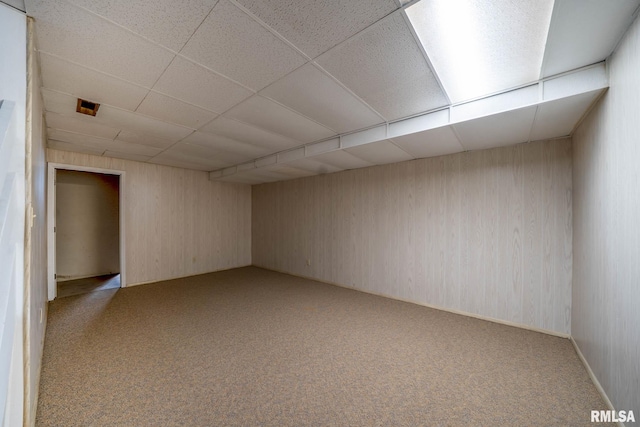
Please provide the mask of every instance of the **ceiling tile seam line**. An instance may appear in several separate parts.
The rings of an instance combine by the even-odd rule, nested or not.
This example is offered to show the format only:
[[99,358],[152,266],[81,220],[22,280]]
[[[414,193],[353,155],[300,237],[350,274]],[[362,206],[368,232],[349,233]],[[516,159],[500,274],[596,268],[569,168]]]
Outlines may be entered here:
[[355,98],[355,99],[359,101],[363,104],[382,119],[383,121],[387,121],[386,117],[385,117],[372,106],[358,95],[354,92],[341,81],[336,77],[332,75],[329,71],[323,68],[320,64],[314,60],[309,63],[317,69],[329,77],[333,81]]
[[121,29],[158,47],[174,55],[179,54],[176,51],[147,37],[128,28],[110,19],[76,3],[72,0],[64,0],[69,4],[82,10],[108,23]]
[[[314,119],[309,117],[294,109],[287,106],[276,100],[264,95],[258,93],[253,96],[258,96],[268,100],[296,114],[297,115],[302,117],[332,132],[337,135],[339,132],[336,131],[328,126],[321,123]],[[314,140],[310,142],[315,142]],[[281,135],[284,136],[286,135]]]
[[[256,94],[258,91],[243,84],[229,77],[222,73],[212,69],[188,57],[181,53],[177,53],[176,56],[210,72],[224,79],[249,91],[253,94]],[[165,70],[162,74],[164,74]]]
[[139,88],[147,90],[151,90],[153,88],[133,82],[115,75],[105,72],[77,62],[69,60],[68,58],[62,57],[58,55],[44,50],[36,49],[39,54],[55,58],[59,60],[75,66],[80,67],[117,80],[124,83],[130,84]]
[[532,142],[533,133],[537,122],[538,115],[540,111],[540,104],[539,102],[536,106],[536,111],[535,109],[534,115],[529,131],[526,143],[528,143]]
[[184,137],[168,146],[160,151],[160,152],[150,158],[149,161],[153,160],[156,157],[162,154],[168,150],[172,148],[178,144],[183,141],[187,138],[192,135],[196,132],[194,129],[193,131]]
[[[176,55],[174,55],[170,62],[158,76],[154,82],[151,86],[154,87],[162,77],[168,69],[174,62],[176,58]],[[148,97],[150,92],[151,92],[151,89],[147,91],[147,92],[143,98],[138,104],[133,111],[137,113],[138,113],[138,109],[147,98]]]
[[[178,124],[154,117],[146,114],[111,105],[112,104],[99,104],[102,106],[106,106],[110,108],[125,112],[131,114],[142,116],[144,118],[149,119],[167,124],[173,126],[192,131],[196,131],[198,129],[180,124]],[[78,96],[61,91],[45,87],[42,87],[49,91],[68,96],[75,98]],[[69,115],[65,114],[55,113],[51,111],[45,110],[45,112],[49,112],[55,114],[66,117],[73,117],[73,115]],[[117,129],[116,127],[109,125],[104,125],[112,128]]]
[[410,153],[401,146],[397,144],[395,140],[392,138],[388,138],[388,136],[386,140],[390,142],[391,144],[395,146],[406,154],[413,159],[417,158],[412,154]]
[[276,80],[272,82],[257,92],[258,95],[274,100],[274,99],[266,95],[263,95],[262,92],[292,74],[306,65],[310,65],[315,68],[339,86],[349,94],[379,117],[382,121],[386,121],[386,118],[370,105],[356,94],[339,80],[314,60],[310,60]]
[[364,28],[358,31],[354,34],[331,47],[312,58],[314,62],[320,57],[332,50],[337,48],[345,44],[354,39],[360,35],[371,29],[380,22],[394,14],[402,12],[402,8],[398,7],[372,23]]
[[[220,136],[226,136],[217,132],[213,131],[202,131],[201,129],[206,126],[220,117],[223,117],[224,119],[233,121],[237,123],[240,123],[251,128],[257,129],[272,136],[277,137],[289,139],[302,144],[295,147],[298,147],[305,144],[297,140],[263,128],[259,126],[252,124],[230,117],[220,114],[219,116],[202,125],[197,131],[208,134],[214,134]],[[335,138],[335,136],[326,138],[326,140]],[[244,143],[249,144],[249,142],[239,141]],[[314,141],[310,143],[314,143],[318,141]],[[317,140],[319,141],[325,141],[324,140]],[[234,140],[234,138],[229,138]],[[250,145],[255,145],[254,143]]]
[[557,10],[560,6],[559,5],[559,1],[554,0],[554,4],[553,4],[549,26],[546,37],[544,47],[544,51],[542,63],[541,63],[538,77],[541,79],[544,77],[545,70],[548,62],[547,49],[549,41],[549,36],[552,32],[552,29],[555,28],[554,23],[557,22],[558,16]]
[[[237,8],[251,19],[288,46],[305,59],[305,63],[310,61],[313,59],[305,53],[286,38],[249,10],[235,0],[226,0],[230,3]],[[217,4],[221,1],[225,1],[223,0],[218,0]]]
[[[526,88],[538,85],[543,85],[547,82],[563,76],[569,75],[592,68],[594,68],[603,63],[607,64],[605,59],[604,61],[600,61],[556,74],[534,81],[515,86],[498,91],[488,94],[454,103],[447,106],[444,108],[454,108],[459,106],[505,94]],[[424,114],[422,112],[418,115]]]
[[[121,130],[119,130],[118,134],[113,138],[107,138],[94,135],[87,134],[80,132],[57,128],[55,127],[47,126],[47,130],[55,130],[68,133],[71,134],[86,137],[90,137],[96,139],[101,139],[107,141],[115,141]],[[142,145],[144,144],[139,144],[133,143],[132,144],[138,145]]]
[[[456,128],[453,124],[451,124],[447,126],[449,126],[457,140],[463,150],[463,152],[466,152],[471,151],[464,145],[463,140],[458,132]],[[451,123],[451,118],[449,118],[449,123]]]
[[[149,89],[149,93],[153,92],[154,93],[171,99],[195,108],[209,112],[215,114],[217,118],[222,113],[217,112],[205,107],[197,105],[185,100],[176,97],[155,89]],[[137,108],[133,112],[137,112]],[[145,98],[146,100],[146,95]]]
[[216,2],[215,3],[196,27],[180,48],[177,53],[178,54],[179,54],[183,51],[185,47],[193,37],[195,34],[203,24],[209,17],[217,5],[219,4],[220,0],[216,0]]
[[401,9],[401,15],[411,34],[427,65],[435,79],[448,104],[451,106],[452,102],[448,92],[445,88],[444,84],[431,61],[427,52],[425,48],[419,38],[416,32],[414,27],[406,13],[405,9]]

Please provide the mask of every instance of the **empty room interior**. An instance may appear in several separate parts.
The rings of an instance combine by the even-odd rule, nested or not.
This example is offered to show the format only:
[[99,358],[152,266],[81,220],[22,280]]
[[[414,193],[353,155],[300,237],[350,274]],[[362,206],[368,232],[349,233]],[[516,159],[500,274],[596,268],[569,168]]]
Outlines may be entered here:
[[160,0],[1,0],[0,7],[0,418],[3,426],[301,426],[636,425],[640,415],[640,0]]

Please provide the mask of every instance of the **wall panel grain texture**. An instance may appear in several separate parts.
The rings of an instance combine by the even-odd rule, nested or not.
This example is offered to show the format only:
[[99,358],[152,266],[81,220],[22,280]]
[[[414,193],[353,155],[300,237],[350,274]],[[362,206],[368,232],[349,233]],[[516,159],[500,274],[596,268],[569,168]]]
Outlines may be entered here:
[[212,182],[204,172],[49,149],[46,154],[49,162],[109,169],[122,170],[126,172],[124,191],[125,199],[125,225],[127,286],[250,265],[251,261],[251,189],[249,185]]
[[575,190],[573,199],[574,259],[571,321],[573,337],[603,389],[617,410],[634,410],[636,421],[640,410],[640,170],[640,73],[640,21],[636,19],[609,61],[610,88],[599,103],[586,118],[574,134],[573,175]]
[[254,186],[252,208],[253,264],[407,300],[475,314],[565,334],[571,333],[569,321],[571,282],[571,140],[563,139],[412,161]]

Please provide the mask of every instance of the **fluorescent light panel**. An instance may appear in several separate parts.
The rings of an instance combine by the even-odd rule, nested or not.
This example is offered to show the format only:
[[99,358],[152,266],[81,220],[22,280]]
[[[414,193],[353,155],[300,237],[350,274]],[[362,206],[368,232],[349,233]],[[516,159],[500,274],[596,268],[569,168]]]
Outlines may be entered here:
[[553,0],[422,0],[407,8],[406,12],[451,101],[457,103],[516,87],[539,79],[553,6]]

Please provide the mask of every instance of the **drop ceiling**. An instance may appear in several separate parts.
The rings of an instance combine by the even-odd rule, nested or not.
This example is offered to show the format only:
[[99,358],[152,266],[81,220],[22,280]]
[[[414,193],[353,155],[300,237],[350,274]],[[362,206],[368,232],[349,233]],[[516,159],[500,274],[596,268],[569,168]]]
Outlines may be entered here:
[[[570,135],[578,122],[608,86],[606,60],[636,15],[640,0],[423,0],[411,2],[392,0],[245,0],[134,1],[126,0],[25,0],[27,13],[35,18],[36,43],[42,72],[42,89],[50,148],[212,172],[211,179],[254,184]],[[95,118],[76,113],[77,97],[102,104]]]

